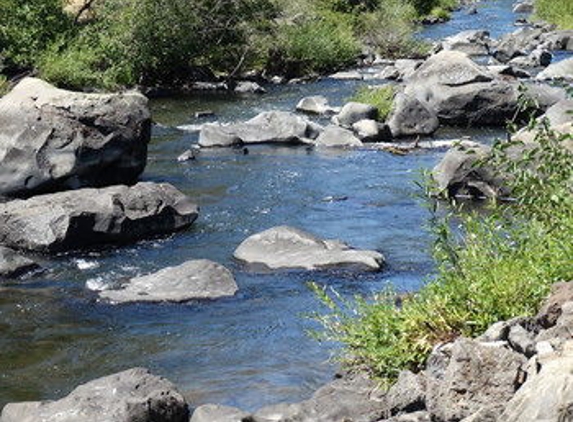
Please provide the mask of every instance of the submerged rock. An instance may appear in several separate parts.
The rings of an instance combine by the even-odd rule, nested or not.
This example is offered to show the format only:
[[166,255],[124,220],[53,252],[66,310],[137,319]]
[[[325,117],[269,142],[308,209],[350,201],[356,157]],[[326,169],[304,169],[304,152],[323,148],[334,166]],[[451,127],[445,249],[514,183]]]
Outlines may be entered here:
[[252,119],[245,122],[230,124],[217,123],[204,125],[201,130],[198,143],[202,147],[227,147],[235,145],[269,143],[297,144],[304,143],[309,139],[315,139],[318,135],[319,129],[316,125],[304,118],[292,113],[280,111],[262,112]]
[[198,407],[193,413],[190,422],[243,422],[249,415],[249,414],[239,409],[233,407],[211,404],[207,404]]
[[189,418],[187,406],[184,398],[172,383],[163,378],[152,375],[146,368],[135,368],[91,381],[76,388],[68,396],[56,401],[11,403],[5,406],[0,417],[0,422],[135,422],[188,422]]
[[39,264],[32,260],[23,256],[12,249],[0,246],[0,277],[11,278],[15,278],[40,268]]
[[351,268],[359,270],[375,271],[380,269],[384,262],[384,257],[379,252],[364,250],[356,250],[337,240],[322,240],[308,233],[298,229],[286,226],[278,226],[251,236],[241,243],[234,253],[235,258],[248,264],[272,270],[283,269],[300,269],[313,270],[331,268]]
[[59,89],[39,79],[25,78],[14,89],[0,100],[0,195],[11,196],[27,196],[44,192],[83,187],[98,187],[116,184],[133,184],[145,168],[147,156],[147,145],[150,139],[151,121],[147,99],[139,93],[105,94],[86,94]]
[[142,182],[134,186],[115,186],[99,189],[86,188],[78,190],[42,195],[25,200],[15,200],[0,205],[0,244],[17,249],[24,249],[47,252],[59,252],[108,243],[124,243],[156,235],[171,233],[191,225],[198,215],[198,207],[186,196],[171,185]]
[[214,299],[234,295],[238,289],[232,274],[228,269],[217,263],[207,260],[192,260],[178,266],[165,268],[155,273],[130,279],[121,289],[100,291],[100,298],[109,300],[114,303],[143,302],[182,302],[197,299]]

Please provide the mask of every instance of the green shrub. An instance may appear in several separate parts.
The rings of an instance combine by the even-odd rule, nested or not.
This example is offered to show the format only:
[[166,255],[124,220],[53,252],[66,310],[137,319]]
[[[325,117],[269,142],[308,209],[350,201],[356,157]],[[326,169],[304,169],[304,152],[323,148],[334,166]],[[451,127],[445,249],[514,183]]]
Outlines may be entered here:
[[267,31],[275,10],[267,0],[214,1],[208,0],[109,0],[97,4],[95,21],[81,28],[78,36],[64,43],[56,43],[43,55],[41,68],[42,74],[53,82],[70,86],[86,86],[114,88],[127,85],[186,84],[195,66],[207,65],[217,70],[230,71],[238,65],[248,65],[259,51],[252,51],[253,39],[257,33]]
[[441,21],[446,21],[450,19],[451,17],[451,12],[448,10],[442,7],[435,7],[430,11],[429,16],[431,16],[440,20]]
[[46,47],[60,37],[65,37],[73,28],[72,20],[63,12],[61,0],[0,0],[0,54],[5,60],[6,71],[14,73],[24,69],[29,69],[33,67]]
[[352,101],[372,105],[378,109],[378,120],[384,121],[391,112],[395,91],[394,87],[390,85],[386,85],[384,86],[368,86],[360,87],[351,99]]
[[416,11],[409,3],[394,0],[390,0],[381,4],[377,10],[371,13],[363,14],[356,24],[356,33],[360,35],[360,39],[368,46],[384,57],[389,58],[418,57],[425,55],[429,51],[429,46],[422,41],[416,40],[413,36],[416,29],[415,21],[419,18]]
[[297,25],[285,24],[279,28],[275,46],[270,56],[268,69],[274,73],[285,74],[291,77],[314,73],[322,73],[335,70],[351,64],[355,61],[360,51],[360,46],[353,33],[353,28],[343,14],[328,13],[324,16],[303,22]]
[[564,29],[573,29],[573,3],[569,0],[536,0],[535,6],[536,14],[539,18],[555,24]]
[[343,342],[346,362],[366,367],[387,382],[393,380],[402,369],[420,370],[433,346],[460,336],[478,336],[494,322],[520,316],[533,316],[554,282],[573,280],[573,192],[573,154],[562,146],[570,137],[556,135],[541,127],[537,145],[518,161],[508,158],[508,142],[495,143],[492,163],[512,177],[511,189],[518,201],[513,207],[493,202],[487,213],[461,212],[454,216],[460,227],[452,228],[453,220],[434,213],[432,228],[435,235],[434,255],[436,263],[436,275],[417,293],[401,297],[387,292],[370,300],[345,301],[314,285],[322,301],[332,312],[317,317],[325,328],[324,337]]

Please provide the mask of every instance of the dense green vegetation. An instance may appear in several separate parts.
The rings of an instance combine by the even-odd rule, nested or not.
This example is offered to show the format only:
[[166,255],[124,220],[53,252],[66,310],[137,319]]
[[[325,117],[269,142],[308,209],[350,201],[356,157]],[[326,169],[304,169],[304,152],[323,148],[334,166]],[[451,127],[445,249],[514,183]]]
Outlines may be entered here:
[[372,105],[378,109],[378,120],[384,121],[391,112],[395,92],[395,88],[391,85],[386,85],[384,86],[364,86],[359,88],[351,100],[357,102]]
[[102,88],[111,89],[139,84],[150,85],[165,84],[182,85],[211,71],[232,76],[242,71],[252,69],[286,75],[291,77],[330,71],[352,64],[365,48],[388,56],[419,55],[422,47],[410,37],[419,18],[440,8],[451,8],[453,0],[296,0],[289,2],[274,0],[93,0],[89,19],[79,19],[63,12],[63,0],[0,0],[0,64],[0,72],[9,76],[31,70],[38,71],[42,77],[63,86],[78,88]]
[[538,17],[544,20],[557,25],[563,29],[573,29],[573,2],[570,0],[536,0],[536,13]]
[[517,204],[491,203],[486,211],[461,211],[446,216],[434,208],[431,226],[436,240],[433,250],[436,264],[436,273],[418,293],[402,296],[388,291],[369,299],[344,300],[332,292],[315,285],[314,289],[331,311],[316,316],[325,328],[324,337],[344,343],[344,360],[348,363],[365,367],[386,381],[392,381],[402,369],[419,370],[434,345],[462,335],[472,337],[483,333],[492,323],[514,317],[534,315],[553,282],[573,280],[573,192],[573,154],[562,146],[564,142],[571,142],[571,137],[556,135],[542,124],[537,137],[538,145],[517,161],[508,158],[511,142],[499,140],[494,147],[493,159],[488,162],[512,179],[510,185]]

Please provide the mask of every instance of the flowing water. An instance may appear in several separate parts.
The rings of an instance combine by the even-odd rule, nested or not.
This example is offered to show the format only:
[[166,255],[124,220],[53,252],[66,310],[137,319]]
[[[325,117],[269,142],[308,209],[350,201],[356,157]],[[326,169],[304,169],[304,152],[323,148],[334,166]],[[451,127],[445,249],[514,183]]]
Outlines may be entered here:
[[[374,150],[317,152],[300,147],[251,147],[248,155],[237,149],[203,151],[195,162],[177,163],[176,157],[198,140],[195,132],[177,129],[206,122],[193,117],[196,111],[212,110],[220,121],[242,120],[271,109],[293,110],[297,101],[305,95],[326,95],[334,105],[343,103],[354,91],[358,83],[328,80],[309,84],[271,88],[263,97],[240,97],[220,94],[158,100],[152,102],[155,125],[145,180],[170,182],[197,201],[202,211],[196,224],[188,231],[164,238],[94,253],[77,254],[44,261],[49,271],[38,277],[0,285],[0,406],[11,401],[59,398],[82,382],[135,366],[145,366],[175,382],[194,405],[215,402],[252,409],[281,401],[297,401],[308,397],[315,388],[331,379],[336,367],[328,360],[336,345],[319,343],[305,333],[316,326],[306,315],[321,308],[306,285],[310,279],[333,287],[344,295],[370,294],[390,283],[401,291],[417,290],[433,269],[428,250],[431,240],[424,229],[428,215],[417,196],[420,171],[436,165],[444,150],[425,151],[402,157]],[[379,250],[385,254],[389,266],[378,274],[283,272],[272,274],[249,274],[231,259],[233,250],[248,235],[282,223],[302,228],[326,238],[341,238],[356,247]],[[97,301],[97,295],[86,286],[92,287],[199,258],[207,258],[223,263],[234,271],[240,290],[236,297],[210,302],[113,306]],[[512,30],[511,0],[494,0],[480,3],[478,16],[456,13],[452,22],[425,29],[421,35],[435,39],[469,28],[488,28],[494,35]],[[477,140],[488,140],[500,132],[485,130],[462,131]],[[463,134],[458,130],[442,129],[437,138],[455,138]]]

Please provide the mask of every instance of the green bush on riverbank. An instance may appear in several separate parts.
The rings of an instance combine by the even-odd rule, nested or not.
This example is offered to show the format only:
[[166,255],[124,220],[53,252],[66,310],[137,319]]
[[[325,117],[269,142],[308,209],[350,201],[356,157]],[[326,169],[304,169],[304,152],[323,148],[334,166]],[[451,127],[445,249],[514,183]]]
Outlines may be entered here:
[[[506,154],[508,142],[496,143],[495,163],[503,172],[512,176],[512,190],[517,199],[517,204],[492,203],[485,214],[476,212],[458,212],[449,218],[434,212],[431,226],[435,235],[434,256],[437,268],[435,276],[417,293],[401,297],[389,291],[367,300],[343,301],[336,295],[315,285],[314,289],[331,312],[316,316],[324,327],[323,337],[344,343],[345,362],[366,368],[385,381],[392,381],[402,369],[419,370],[434,345],[461,336],[474,337],[484,332],[492,323],[520,316],[534,315],[553,282],[573,280],[573,194],[571,190],[573,179],[573,155],[561,146],[565,139],[543,129],[539,136],[540,146],[526,154],[522,162],[510,161]],[[456,228],[452,227],[452,221],[460,222]]]
[[351,64],[364,47],[388,56],[419,55],[421,47],[412,38],[416,20],[437,7],[449,7],[452,0],[297,0],[287,3],[276,0],[226,0],[215,2],[208,0],[119,0],[95,1],[88,21],[80,21],[62,11],[62,0],[0,0],[0,56],[6,63],[5,74],[12,75],[25,71],[36,70],[43,77],[59,85],[74,88],[98,88],[115,89],[123,86],[168,84],[184,85],[205,67],[228,75],[250,69],[267,70],[292,76],[332,71]]
[[570,0],[536,0],[535,6],[536,10],[536,14],[539,18],[551,23],[558,25],[561,29],[573,29],[573,2]]

